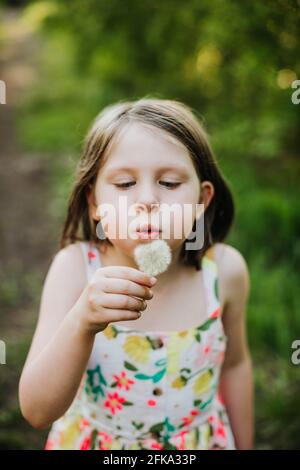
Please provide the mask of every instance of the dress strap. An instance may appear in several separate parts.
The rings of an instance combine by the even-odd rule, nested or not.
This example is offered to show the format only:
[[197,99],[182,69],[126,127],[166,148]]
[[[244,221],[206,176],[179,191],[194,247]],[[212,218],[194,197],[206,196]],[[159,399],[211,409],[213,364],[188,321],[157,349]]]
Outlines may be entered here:
[[215,246],[213,245],[207,249],[202,259],[202,264],[204,283],[205,288],[208,314],[209,317],[215,316],[219,316],[221,311],[221,307],[219,295],[219,278],[218,267],[215,256]]
[[99,253],[96,247],[89,241],[83,241],[79,243],[83,255],[86,272],[87,282],[90,280],[95,270],[101,266],[101,262]]

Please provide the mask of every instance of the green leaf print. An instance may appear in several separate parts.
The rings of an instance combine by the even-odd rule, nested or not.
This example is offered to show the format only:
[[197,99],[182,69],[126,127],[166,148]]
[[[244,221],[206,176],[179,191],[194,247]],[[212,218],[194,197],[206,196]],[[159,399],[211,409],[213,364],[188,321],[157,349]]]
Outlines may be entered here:
[[137,368],[132,364],[126,361],[124,361],[124,367],[128,369],[129,370],[133,371],[137,371],[139,369]]
[[134,377],[140,380],[147,380],[152,379],[152,376],[149,376],[145,374],[139,373],[140,374],[135,374]]
[[131,402],[124,401],[123,403],[122,401],[122,405],[125,406],[131,406],[134,404]]
[[174,431],[175,429],[175,427],[169,422],[169,418],[167,417],[166,416],[164,423],[164,427],[166,427],[167,431],[170,432]]
[[104,398],[105,394],[101,385],[102,384],[106,386],[108,384],[107,383],[101,371],[100,365],[98,363],[98,366],[94,369],[87,370],[87,385],[86,390],[89,394],[91,390],[94,395],[94,401],[97,401],[98,397],[98,394],[101,394]]
[[96,446],[96,441],[98,433],[96,429],[94,429],[92,433],[91,442],[91,450],[95,450]]
[[219,300],[219,291],[218,278],[216,278],[214,282],[214,292],[217,300]]
[[191,373],[191,369],[187,368],[181,368],[180,371],[181,372],[186,371],[189,375]]
[[218,319],[216,317],[208,319],[205,323],[197,328],[199,330],[205,331],[209,329],[212,323],[216,321]]
[[196,341],[199,342],[201,341],[201,336],[199,332],[197,332],[195,336]]
[[176,446],[175,446],[172,444],[167,440],[166,440],[163,445],[163,450],[177,450]]
[[199,441],[199,429],[197,426],[195,429],[195,438],[197,444]]
[[209,400],[200,405],[200,410],[204,410],[212,401],[215,395],[214,393],[209,399]]
[[202,401],[203,400],[194,400],[193,404],[194,402],[194,406],[196,406],[201,405]]
[[162,358],[157,361],[155,363],[156,366],[161,367],[166,365],[167,361],[165,358]]
[[164,375],[166,371],[166,368],[163,369],[155,374],[152,378],[154,384],[155,383],[156,383],[161,380]]
[[151,380],[154,382],[152,383],[157,383],[164,375],[166,371],[166,368],[165,368],[160,371],[159,371],[152,376],[149,376],[145,374],[141,373],[135,374],[134,377],[140,380]]
[[137,423],[134,421],[132,421],[133,426],[138,430],[142,429],[144,427],[144,423],[143,422]]
[[150,433],[154,434],[158,434],[158,435],[163,431],[164,427],[164,422],[159,422],[161,423],[158,423],[154,425],[149,429]]

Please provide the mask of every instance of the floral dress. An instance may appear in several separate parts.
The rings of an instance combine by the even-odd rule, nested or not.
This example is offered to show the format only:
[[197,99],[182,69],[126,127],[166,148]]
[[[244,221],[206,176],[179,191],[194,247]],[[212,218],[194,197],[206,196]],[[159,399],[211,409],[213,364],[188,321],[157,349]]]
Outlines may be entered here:
[[[228,339],[224,332],[219,301],[217,264],[214,258],[214,248],[210,247],[206,252],[202,262],[205,296],[208,309],[206,319],[198,326],[179,331],[147,331],[132,328],[112,322],[102,331],[96,334],[92,351],[76,395],[71,405],[64,415],[53,423],[46,442],[45,449],[117,450],[154,449],[160,450],[171,449],[179,450],[232,449],[236,448],[225,405],[218,391],[219,378]],[[85,261],[88,281],[101,263],[98,249],[90,242],[79,242]]]

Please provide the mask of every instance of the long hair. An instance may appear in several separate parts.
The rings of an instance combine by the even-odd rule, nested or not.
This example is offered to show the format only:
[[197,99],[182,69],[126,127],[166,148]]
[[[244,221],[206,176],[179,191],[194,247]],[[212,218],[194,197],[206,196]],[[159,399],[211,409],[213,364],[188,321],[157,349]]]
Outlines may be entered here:
[[[232,194],[228,184],[221,173],[209,143],[207,135],[202,125],[191,108],[179,101],[145,97],[135,101],[118,102],[103,109],[95,119],[85,138],[82,154],[77,166],[74,185],[68,203],[67,214],[60,241],[61,248],[76,241],[90,240],[96,243],[111,243],[108,239],[98,240],[96,229],[97,221],[90,219],[87,197],[87,192],[95,183],[99,169],[103,165],[110,146],[123,127],[134,122],[152,126],[168,133],[182,143],[188,150],[193,162],[200,182],[207,180],[214,184],[214,195],[203,215],[204,241],[200,250],[186,250],[187,239],[183,244],[179,258],[183,264],[194,266],[197,270],[201,269],[201,261],[206,250],[216,242],[221,242],[226,238],[234,218],[234,204]],[[192,230],[195,232],[197,227],[195,222]]]

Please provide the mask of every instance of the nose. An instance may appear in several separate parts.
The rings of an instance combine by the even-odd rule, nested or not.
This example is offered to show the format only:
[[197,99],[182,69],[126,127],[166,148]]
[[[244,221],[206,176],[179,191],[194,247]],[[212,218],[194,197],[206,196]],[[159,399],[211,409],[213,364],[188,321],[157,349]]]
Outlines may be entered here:
[[153,211],[158,210],[159,206],[159,199],[156,190],[151,183],[146,183],[142,185],[141,185],[138,193],[136,199],[135,206],[138,213],[142,211],[152,212]]

